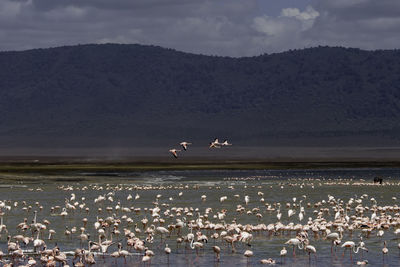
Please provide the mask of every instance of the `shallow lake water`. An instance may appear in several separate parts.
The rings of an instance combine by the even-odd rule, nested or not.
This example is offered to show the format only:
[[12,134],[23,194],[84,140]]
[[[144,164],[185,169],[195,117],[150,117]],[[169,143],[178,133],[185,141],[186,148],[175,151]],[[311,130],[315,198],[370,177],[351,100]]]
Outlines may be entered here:
[[[81,246],[79,236],[83,217],[88,219],[85,232],[90,235],[89,239],[97,242],[98,234],[94,227],[97,217],[104,218],[111,216],[122,220],[118,228],[122,233],[118,236],[113,236],[113,240],[120,241],[126,250],[126,239],[123,233],[124,227],[133,231],[136,223],[142,232],[135,235],[142,239],[146,237],[141,221],[144,217],[149,220],[149,226],[154,218],[149,210],[157,205],[162,210],[158,213],[165,220],[164,227],[176,223],[176,219],[197,220],[202,216],[202,222],[223,223],[229,224],[235,221],[243,225],[274,224],[278,222],[276,207],[276,203],[281,203],[282,216],[280,222],[285,225],[291,222],[304,224],[317,218],[317,212],[322,208],[327,208],[330,213],[324,213],[322,217],[333,221],[335,214],[333,210],[334,205],[328,203],[330,195],[338,202],[348,203],[350,199],[355,199],[347,214],[340,214],[350,216],[355,215],[356,200],[365,207],[371,208],[375,203],[370,199],[375,198],[377,206],[397,206],[400,198],[400,169],[327,169],[319,170],[190,171],[171,171],[116,173],[76,173],[80,177],[92,177],[87,182],[47,182],[39,179],[35,182],[14,181],[14,183],[0,184],[0,198],[11,209],[3,208],[3,221],[9,232],[1,232],[0,249],[7,254],[7,234],[12,236],[21,233],[27,236],[32,236],[30,229],[24,233],[17,231],[16,226],[27,218],[30,225],[37,210],[37,221],[49,220],[50,224],[40,237],[46,242],[48,249],[58,245],[62,251],[72,251]],[[215,231],[200,229],[210,239],[198,253],[183,244],[177,247],[177,232],[173,231],[170,237],[160,240],[160,234],[155,234],[154,241],[145,243],[155,254],[151,261],[151,266],[239,266],[260,265],[260,259],[273,258],[278,266],[356,266],[357,261],[368,260],[370,266],[400,266],[400,235],[395,236],[394,231],[400,227],[400,220],[398,225],[385,229],[383,236],[377,236],[377,231],[373,229],[370,235],[362,238],[369,252],[353,254],[350,260],[349,251],[342,257],[343,249],[338,246],[336,255],[331,253],[331,244],[320,230],[316,235],[309,231],[310,244],[316,248],[318,254],[309,256],[305,251],[296,249],[296,256],[292,256],[292,247],[283,243],[296,236],[296,231],[286,231],[278,233],[270,233],[266,231],[252,232],[253,239],[249,245],[237,241],[235,254],[222,239],[212,240],[209,235]],[[97,266],[144,266],[141,261],[143,253],[127,257],[127,264],[122,258],[96,257]],[[71,198],[71,192],[76,195],[74,202],[78,202],[75,210],[67,209],[68,215],[64,217],[60,216],[61,208],[51,212],[51,208],[56,206],[65,207],[65,202]],[[356,228],[353,232],[344,231],[342,242],[349,241],[359,242],[362,231]],[[221,248],[221,260],[216,262],[212,248],[215,244]],[[173,207],[192,208],[191,214],[184,213],[178,214],[172,211]],[[384,185],[376,185],[371,182],[376,175],[384,178]],[[399,220],[399,211],[387,209],[386,213]],[[75,225],[77,232],[68,237],[64,233],[67,226],[70,231]],[[173,251],[168,259],[164,252],[165,242]],[[281,259],[279,253],[285,245],[288,251],[287,257]],[[289,218],[286,203],[290,203],[295,214]],[[389,251],[383,260],[382,249],[385,240]],[[255,254],[249,260],[242,254],[249,249]],[[299,220],[300,200],[305,212],[302,221]],[[48,229],[56,230],[52,240],[48,240]],[[97,203],[93,201],[100,195],[106,196],[106,200]],[[227,209],[224,219],[217,218],[217,213]],[[372,211],[368,209],[360,216],[371,217]],[[180,235],[185,236],[190,230],[185,226]],[[212,209],[207,218],[203,217],[207,207]],[[244,212],[236,212],[238,204],[244,207]],[[116,251],[118,246],[112,245],[108,252]],[[131,218],[134,223],[128,224],[124,218]],[[249,196],[249,203],[245,205],[244,196]],[[219,201],[222,196],[228,197],[224,202]],[[318,208],[314,205],[319,202],[324,202]],[[206,200],[202,202],[201,195],[206,195]],[[67,263],[72,266],[72,256]],[[134,212],[134,208],[140,208],[140,212]],[[276,210],[267,211],[268,206]],[[132,211],[121,211],[125,207]],[[26,249],[32,249],[31,242]],[[82,245],[87,249],[87,241]],[[157,220],[153,225],[160,226]],[[110,195],[114,201],[107,200]],[[92,178],[97,176],[96,183]],[[78,207],[84,203],[84,208]],[[128,195],[134,196],[129,200]]]

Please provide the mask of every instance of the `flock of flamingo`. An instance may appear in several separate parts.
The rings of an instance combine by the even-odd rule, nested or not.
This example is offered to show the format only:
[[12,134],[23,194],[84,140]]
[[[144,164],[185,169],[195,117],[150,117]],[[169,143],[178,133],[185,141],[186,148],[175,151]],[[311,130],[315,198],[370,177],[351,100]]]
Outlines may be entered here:
[[[400,238],[400,208],[397,204],[389,205],[380,205],[376,199],[365,194],[344,199],[329,195],[311,203],[306,195],[294,197],[285,203],[281,202],[268,201],[268,192],[272,187],[253,185],[253,194],[240,195],[241,191],[233,185],[228,186],[231,194],[217,195],[221,186],[210,186],[208,195],[204,194],[198,199],[197,206],[177,205],[182,202],[183,195],[191,190],[199,190],[199,186],[179,185],[101,185],[97,184],[81,185],[60,185],[57,190],[66,198],[48,208],[39,202],[4,200],[0,201],[0,234],[6,237],[6,241],[1,241],[6,251],[0,250],[0,259],[3,266],[87,266],[95,264],[117,265],[117,259],[121,258],[132,265],[150,265],[154,257],[166,257],[162,261],[169,266],[170,256],[188,254],[194,249],[197,258],[190,264],[195,265],[200,254],[207,250],[214,254],[214,263],[223,263],[223,257],[240,253],[247,259],[247,264],[252,264],[251,260],[258,240],[285,239],[280,248],[275,248],[277,257],[261,259],[258,263],[267,265],[284,264],[287,257],[296,258],[296,250],[308,255],[309,261],[317,263],[317,250],[313,243],[319,241],[329,243],[331,257],[344,259],[347,250],[352,263],[353,253],[360,253],[361,257],[355,263],[359,265],[368,265],[368,240],[375,236],[380,237],[382,244],[382,261],[390,254],[387,243],[397,239],[385,239],[387,231]],[[153,196],[152,200],[138,205],[143,191],[152,192]],[[16,218],[17,214],[24,214],[20,222],[13,225],[6,224],[8,219]],[[75,244],[76,248],[68,251],[61,249],[63,241]],[[32,193],[43,194],[43,188],[29,188]],[[163,196],[163,192],[178,192],[175,196]],[[210,200],[214,199],[214,207],[206,205]],[[56,231],[56,227],[64,227],[64,232]],[[342,250],[341,256],[337,254],[338,248]],[[89,190],[93,199],[87,198]],[[77,223],[70,225],[72,219]],[[397,197],[391,198],[396,203]],[[267,219],[274,222],[265,223]],[[400,242],[397,246],[400,252]]]
[[[227,140],[223,140],[225,141],[221,143],[218,138],[215,138],[215,140],[209,143],[209,148],[220,148],[224,146],[230,146],[233,144],[230,144]],[[189,145],[193,144],[192,143],[184,141],[179,144],[183,149],[185,151],[187,151]],[[176,158],[178,158],[178,152],[182,151],[181,150],[173,148],[168,151]]]

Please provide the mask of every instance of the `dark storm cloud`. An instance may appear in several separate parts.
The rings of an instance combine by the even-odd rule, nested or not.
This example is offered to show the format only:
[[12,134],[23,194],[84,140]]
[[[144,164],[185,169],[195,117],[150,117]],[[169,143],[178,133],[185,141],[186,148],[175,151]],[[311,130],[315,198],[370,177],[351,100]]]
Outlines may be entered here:
[[83,43],[104,43],[108,42],[154,44],[190,52],[199,53],[238,56],[259,54],[265,52],[276,52],[294,48],[300,48],[318,45],[335,45],[352,46],[370,49],[398,47],[399,39],[400,20],[397,16],[400,11],[400,0],[311,0],[306,8],[298,8],[291,6],[282,7],[280,13],[272,15],[262,10],[266,8],[259,0],[221,0],[217,1],[197,0],[149,0],[143,1],[129,0],[0,0],[0,50],[18,50],[39,47],[45,47]]

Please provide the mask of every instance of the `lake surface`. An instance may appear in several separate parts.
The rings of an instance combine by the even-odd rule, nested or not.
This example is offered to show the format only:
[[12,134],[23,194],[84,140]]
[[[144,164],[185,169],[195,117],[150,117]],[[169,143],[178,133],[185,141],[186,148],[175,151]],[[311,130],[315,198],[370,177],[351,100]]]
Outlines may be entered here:
[[[124,227],[134,231],[135,223],[143,232],[135,234],[143,240],[146,236],[140,220],[146,217],[151,225],[154,218],[149,209],[159,206],[161,210],[159,214],[165,221],[164,226],[175,224],[177,218],[198,221],[200,215],[203,223],[209,222],[231,224],[233,220],[242,225],[277,224],[277,203],[281,204],[282,216],[280,222],[285,225],[291,222],[304,225],[315,220],[320,209],[325,208],[330,211],[323,214],[324,219],[334,221],[335,209],[340,202],[343,207],[353,198],[347,213],[343,213],[340,217],[356,215],[354,207],[359,204],[369,208],[360,217],[371,217],[374,203],[370,198],[375,198],[377,207],[398,206],[400,197],[400,169],[376,169],[277,170],[276,170],[232,171],[227,170],[211,171],[177,171],[102,173],[78,173],[77,177],[91,177],[90,182],[63,182],[49,183],[42,179],[27,183],[20,180],[14,183],[0,184],[1,199],[12,208],[4,211],[3,220],[11,236],[18,234],[16,227],[26,217],[29,225],[37,211],[37,222],[47,219],[51,222],[41,236],[49,248],[58,245],[62,251],[71,251],[80,246],[79,228],[83,226],[82,218],[88,219],[85,233],[91,234],[89,240],[98,241],[98,235],[94,227],[97,217],[104,218],[111,216],[122,220],[118,227],[121,233],[113,239],[121,242],[126,250],[126,239],[123,234]],[[331,253],[331,244],[320,230],[317,235],[309,231],[310,244],[316,248],[318,254],[310,259],[305,251],[296,250],[296,258],[292,254],[292,247],[287,245],[288,254],[285,259],[281,259],[279,254],[286,241],[296,236],[296,231],[285,231],[281,233],[270,233],[266,231],[252,232],[253,238],[250,246],[237,241],[235,254],[220,238],[215,241],[209,237],[213,230],[199,230],[210,238],[196,255],[196,250],[186,249],[184,244],[177,248],[177,232],[173,231],[171,235],[160,243],[160,234],[155,234],[153,243],[147,242],[146,245],[157,254],[152,258],[151,266],[235,266],[260,265],[259,259],[273,258],[278,266],[353,266],[359,260],[368,260],[370,266],[400,266],[400,250],[398,246],[400,235],[396,236],[393,232],[400,227],[399,210],[385,208],[385,215],[392,215],[392,221],[399,223],[384,230],[383,236],[379,237],[375,228],[368,237],[364,236],[363,240],[369,252],[353,254],[351,261],[348,252],[342,257],[343,249],[338,247],[336,255]],[[142,255],[128,257],[126,265],[122,258],[116,259],[96,257],[97,266],[141,266]],[[76,210],[67,210],[68,216],[59,216],[61,209],[51,213],[51,208],[56,206],[65,207],[66,200],[71,199],[71,193],[75,193]],[[344,231],[342,242],[353,240],[357,244],[360,240],[361,228],[353,231]],[[3,252],[7,252],[7,233],[3,232],[0,239],[0,247]],[[216,262],[212,248],[215,244],[221,247],[221,262]],[[375,176],[383,177],[385,185],[375,185],[371,182]],[[101,195],[111,197],[114,201],[106,200],[94,204],[94,199]],[[67,238],[64,233],[67,226],[70,231],[75,226],[78,232]],[[173,251],[168,260],[164,252],[165,241]],[[249,248],[255,255],[248,261],[242,254]],[[173,211],[173,207],[187,208],[190,214],[183,212],[179,214]],[[385,240],[389,251],[383,262],[382,249]],[[299,221],[300,199],[304,208],[304,219]],[[289,203],[296,214],[289,218],[286,203]],[[52,240],[47,240],[49,228],[57,231]],[[224,219],[215,218],[223,209],[228,210]],[[180,235],[185,236],[190,230],[185,226]],[[130,208],[130,212],[124,212],[115,206]],[[338,204],[329,204],[329,196],[333,197]],[[240,213],[236,211],[238,205],[244,206],[244,211]],[[204,217],[206,208],[213,209],[208,214],[208,219]],[[133,218],[133,224],[128,224],[124,218]],[[116,251],[117,247],[113,244],[108,252]],[[249,196],[250,202],[246,205],[244,200],[245,196]],[[30,229],[23,235],[32,236]],[[222,196],[228,197],[225,201],[219,202]],[[140,212],[134,212],[134,208],[140,208]],[[206,194],[205,202],[200,198]],[[268,211],[267,206],[276,210]],[[159,226],[159,222],[154,222],[154,226]],[[72,266],[71,256],[68,263]],[[83,208],[79,208],[80,204],[85,204]],[[94,184],[93,177],[98,177]],[[314,205],[321,201],[321,206]],[[83,246],[87,248],[87,240]],[[128,195],[134,196],[129,200]],[[378,211],[377,216],[383,215]],[[141,197],[135,199],[136,194]],[[112,227],[105,232],[111,231]]]

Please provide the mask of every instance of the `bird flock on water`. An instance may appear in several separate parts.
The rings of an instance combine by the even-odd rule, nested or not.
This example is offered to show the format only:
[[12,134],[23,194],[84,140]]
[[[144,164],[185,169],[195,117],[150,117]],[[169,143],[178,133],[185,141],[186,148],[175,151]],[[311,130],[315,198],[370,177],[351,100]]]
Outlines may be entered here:
[[[211,142],[210,141],[209,148],[220,148],[226,146],[224,147],[233,145],[226,140],[225,140],[221,143],[218,138],[215,138],[215,140]],[[184,141],[179,144],[185,152],[186,151],[188,150],[188,146],[192,144],[192,143]],[[173,155],[174,158],[178,158],[178,152],[179,152],[183,151],[175,148],[173,148],[168,151]]]
[[[204,194],[198,199],[197,206],[179,205],[186,191],[194,198],[190,190],[199,190],[199,186],[193,185],[106,185],[93,184],[89,185],[61,185],[56,189],[67,196],[62,202],[46,208],[39,202],[4,200],[0,201],[0,241],[5,242],[6,250],[0,250],[0,261],[5,266],[89,266],[97,263],[101,265],[107,261],[117,264],[117,260],[122,259],[124,263],[150,265],[156,256],[169,265],[171,255],[186,255],[193,250],[196,256],[192,264],[199,260],[199,255],[207,250],[213,253],[215,262],[224,262],[224,257],[241,252],[250,265],[258,245],[257,240],[287,240],[274,249],[277,257],[260,259],[258,263],[272,265],[277,263],[284,264],[287,257],[295,258],[299,253],[308,255],[309,261],[318,263],[316,242],[323,242],[330,245],[330,257],[343,260],[347,253],[352,263],[353,254],[361,254],[356,265],[368,265],[369,239],[373,237],[377,238],[381,244],[382,261],[384,262],[390,253],[387,243],[398,242],[400,235],[400,208],[397,204],[397,197],[392,198],[393,204],[380,205],[375,198],[365,194],[345,199],[329,195],[317,201],[310,201],[307,195],[294,197],[286,202],[268,201],[268,190],[281,190],[285,185],[271,186],[253,185],[251,195],[239,189],[237,185],[229,185],[230,194],[218,195],[221,186],[208,187],[209,195]],[[67,240],[78,245],[75,250],[62,251],[62,243],[55,244],[54,240]],[[153,192],[153,201],[138,205],[143,191]],[[14,225],[7,224],[5,219],[15,218],[16,214],[24,214],[22,221]],[[44,188],[29,188],[28,190],[38,194],[43,194]],[[162,196],[171,190],[180,191],[176,196]],[[55,231],[56,222],[66,228],[63,232]],[[313,184],[307,185],[303,182],[292,186],[315,188]],[[213,207],[207,205],[211,198],[220,204]],[[80,222],[70,225],[72,218],[80,218]],[[400,253],[400,243],[396,244]],[[389,235],[397,238],[384,238]],[[248,189],[247,184],[241,189]],[[123,193],[128,194],[123,200]],[[230,202],[230,209],[225,202]]]

